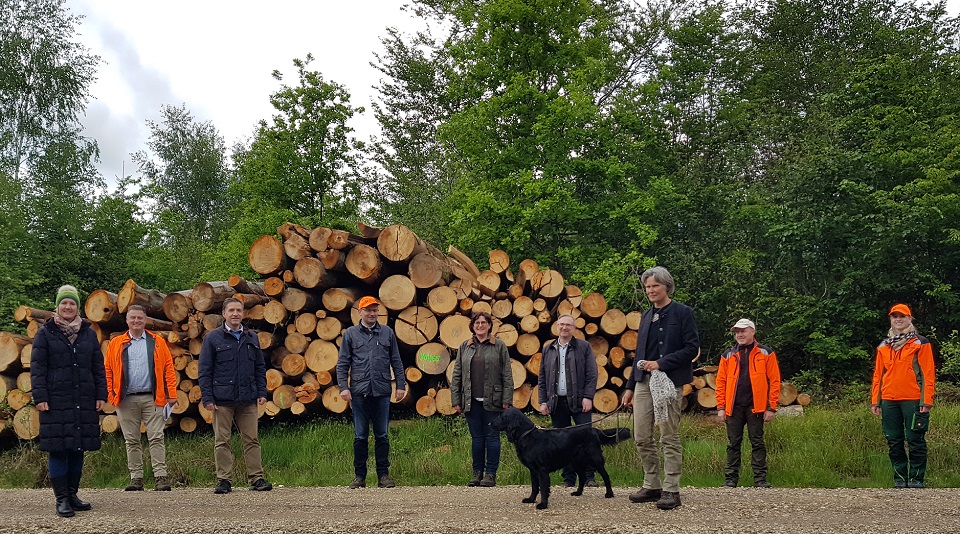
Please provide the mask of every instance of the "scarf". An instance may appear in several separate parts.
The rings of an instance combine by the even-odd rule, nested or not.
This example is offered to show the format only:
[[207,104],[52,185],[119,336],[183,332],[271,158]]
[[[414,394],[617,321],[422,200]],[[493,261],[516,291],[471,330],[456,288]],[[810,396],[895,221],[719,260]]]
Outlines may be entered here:
[[918,337],[917,332],[904,332],[886,338],[882,343],[889,346],[895,351],[898,351],[902,349],[904,345]]
[[659,424],[668,420],[669,414],[668,408],[677,398],[677,393],[675,385],[665,373],[659,370],[655,370],[650,373],[649,386],[654,409],[655,422]]
[[82,322],[82,321],[79,315],[76,316],[73,321],[69,322],[64,321],[59,315],[55,315],[54,319],[57,326],[72,345],[76,341]]

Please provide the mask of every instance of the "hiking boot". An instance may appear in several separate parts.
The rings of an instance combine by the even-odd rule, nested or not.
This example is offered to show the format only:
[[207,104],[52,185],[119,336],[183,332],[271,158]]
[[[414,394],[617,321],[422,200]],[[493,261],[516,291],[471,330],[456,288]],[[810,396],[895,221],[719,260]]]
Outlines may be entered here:
[[366,477],[356,476],[349,485],[349,489],[354,489],[366,487],[365,478]]
[[656,502],[662,497],[662,489],[657,489],[641,488],[638,492],[632,493],[628,497],[630,501],[635,503]]
[[383,488],[392,488],[396,487],[395,481],[388,475],[381,475],[378,480],[378,487]]
[[142,478],[133,478],[130,482],[124,489],[124,491],[144,491],[144,482]]
[[482,487],[494,487],[496,484],[496,475],[488,472],[489,473],[485,473],[482,479],[479,484]]
[[218,483],[214,491],[215,494],[226,494],[232,492],[232,486],[231,481],[224,479],[218,479]]
[[907,482],[901,479],[897,479],[894,483],[893,488],[898,489],[906,488],[907,486]]
[[723,483],[722,487],[732,488],[736,488],[738,484],[738,481],[734,480],[728,479]]
[[270,491],[273,487],[271,483],[262,478],[255,480],[251,485],[250,489],[254,491]]
[[910,488],[923,488],[924,486],[924,482],[922,481],[912,480],[908,482],[907,487]]
[[656,503],[656,507],[661,510],[670,510],[679,507],[681,504],[679,492],[675,492],[663,491],[660,499]]
[[483,471],[474,471],[473,476],[468,483],[468,487],[474,487],[478,486],[480,482],[483,475]]
[[172,488],[166,476],[160,476],[156,477],[155,484],[155,491],[171,491]]
[[755,481],[754,486],[754,487],[759,488],[772,488],[772,484],[771,484],[765,480],[760,480],[762,481]]
[[587,479],[584,485],[586,487],[598,487],[598,483],[593,479]]

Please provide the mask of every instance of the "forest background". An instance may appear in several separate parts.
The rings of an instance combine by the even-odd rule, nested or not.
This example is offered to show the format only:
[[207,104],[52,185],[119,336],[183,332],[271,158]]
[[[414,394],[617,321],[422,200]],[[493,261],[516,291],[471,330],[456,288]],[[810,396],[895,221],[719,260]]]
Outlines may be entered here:
[[[941,380],[960,380],[960,300],[955,289],[960,279],[960,23],[940,3],[882,0],[769,0],[756,2],[659,0],[414,0],[409,7],[430,29],[413,35],[386,28],[374,65],[382,73],[378,102],[368,111],[351,104],[349,89],[311,68],[312,56],[295,59],[296,80],[277,77],[273,116],[259,121],[250,140],[228,147],[214,124],[197,120],[185,106],[166,105],[145,146],[133,156],[137,171],[111,184],[96,171],[97,141],[83,136],[81,121],[100,59],[73,38],[84,23],[59,0],[0,0],[0,328],[14,332],[13,311],[20,303],[49,309],[57,286],[71,282],[85,292],[120,287],[127,278],[167,292],[238,273],[252,277],[246,258],[250,242],[285,222],[352,229],[358,219],[374,224],[403,223],[436,246],[455,245],[483,265],[489,250],[498,248],[557,270],[586,291],[602,291],[611,305],[627,310],[647,307],[637,275],[650,265],[666,265],[678,282],[676,297],[695,309],[706,361],[714,361],[731,340],[726,330],[741,315],[757,321],[760,341],[777,349],[784,374],[813,395],[869,383],[873,348],[887,331],[886,310],[897,301],[911,305],[920,331],[937,346]],[[356,139],[350,119],[373,112],[382,130],[369,144]]]

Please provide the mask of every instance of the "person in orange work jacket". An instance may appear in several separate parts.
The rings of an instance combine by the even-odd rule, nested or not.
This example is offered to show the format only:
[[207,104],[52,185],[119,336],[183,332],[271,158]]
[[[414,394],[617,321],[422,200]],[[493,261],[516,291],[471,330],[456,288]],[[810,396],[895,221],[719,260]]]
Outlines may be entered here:
[[171,491],[165,458],[164,429],[165,425],[164,408],[177,402],[176,376],[171,353],[163,338],[145,329],[146,313],[141,305],[131,305],[126,312],[128,331],[110,340],[105,357],[105,370],[109,402],[116,407],[119,421],[125,441],[130,482],[124,491],[142,491],[144,487],[143,460],[140,429],[141,423],[145,426],[155,482],[155,491]]
[[[923,488],[927,456],[925,435],[929,425],[929,413],[932,406],[935,388],[935,369],[931,344],[926,338],[917,334],[910,308],[905,304],[895,304],[888,313],[891,327],[886,337],[877,348],[872,385],[872,410],[874,414],[882,416],[882,428],[889,447],[889,457],[894,468],[894,488]],[[903,449],[906,441],[908,452]]]
[[736,487],[739,481],[743,432],[746,425],[751,446],[751,461],[755,487],[767,488],[771,486],[767,479],[767,462],[764,438],[764,424],[773,420],[776,413],[781,386],[781,377],[776,354],[772,349],[757,343],[755,337],[756,331],[755,322],[742,317],[730,329],[734,334],[737,344],[726,351],[721,357],[716,380],[716,398],[718,405],[718,418],[726,424],[728,438],[727,457],[724,487]]

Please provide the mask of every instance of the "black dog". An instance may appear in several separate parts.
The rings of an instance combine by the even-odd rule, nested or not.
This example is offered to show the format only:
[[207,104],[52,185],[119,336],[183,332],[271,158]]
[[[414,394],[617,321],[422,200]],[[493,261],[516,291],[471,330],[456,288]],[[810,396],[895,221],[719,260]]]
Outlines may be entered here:
[[614,496],[608,474],[605,469],[601,446],[628,440],[631,434],[628,428],[606,431],[587,426],[579,426],[557,429],[540,429],[516,407],[510,407],[491,423],[492,428],[506,433],[509,441],[514,444],[520,461],[531,473],[531,495],[521,502],[534,503],[539,492],[542,498],[536,509],[547,509],[550,491],[550,473],[571,463],[578,476],[580,486],[570,495],[579,496],[583,493],[586,468],[592,468],[602,476],[606,490],[605,497],[610,499]]

